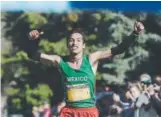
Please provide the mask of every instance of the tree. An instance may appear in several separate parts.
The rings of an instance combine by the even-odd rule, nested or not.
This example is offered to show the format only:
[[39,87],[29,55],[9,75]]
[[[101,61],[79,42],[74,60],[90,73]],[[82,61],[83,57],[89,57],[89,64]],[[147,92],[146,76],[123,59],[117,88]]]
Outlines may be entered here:
[[93,12],[87,11],[77,11],[61,14],[28,12],[10,13],[7,12],[3,14],[3,20],[2,20],[5,24],[3,29],[4,33],[4,44],[8,43],[12,44],[11,49],[4,49],[9,51],[2,53],[2,69],[1,71],[3,92],[8,92],[8,103],[14,112],[18,112],[21,110],[25,114],[30,113],[31,109],[27,111],[28,107],[32,107],[34,105],[39,105],[45,101],[49,101],[53,104],[57,102],[62,100],[63,96],[63,90],[61,86],[61,76],[59,72],[52,66],[45,66],[39,63],[35,63],[28,58],[26,54],[25,50],[30,47],[28,36],[29,31],[37,28],[42,31],[44,31],[44,35],[41,36],[41,40],[39,42],[39,47],[37,51],[42,51],[46,53],[53,54],[57,54],[61,56],[67,55],[66,42],[66,36],[71,29],[76,27],[80,27],[84,29],[86,36],[86,48],[85,53],[89,53],[101,49],[109,49],[115,46],[120,43],[123,39],[128,38],[133,29],[133,24],[136,19],[141,19],[144,24],[145,24],[146,32],[139,37],[135,44],[128,49],[125,53],[116,56],[107,60],[102,60],[99,65],[98,72],[96,76],[97,80],[103,80],[102,85],[109,85],[113,84],[119,86],[124,85],[124,79],[128,78],[132,80],[137,80],[139,75],[144,72],[148,72],[150,75],[161,74],[161,60],[160,62],[161,56],[158,50],[161,50],[161,33],[155,28],[151,28],[151,23],[154,23],[156,27],[160,27],[160,15],[154,14],[150,15],[145,13],[144,15],[140,14],[125,14],[117,13],[109,11],[97,11]]

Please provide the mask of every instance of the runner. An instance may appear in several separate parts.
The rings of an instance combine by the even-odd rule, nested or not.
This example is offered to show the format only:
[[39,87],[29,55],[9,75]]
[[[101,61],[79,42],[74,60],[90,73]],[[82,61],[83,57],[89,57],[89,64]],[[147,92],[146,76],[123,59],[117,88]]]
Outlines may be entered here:
[[[50,55],[33,51],[32,47],[27,52],[29,57],[34,60],[50,64],[53,64],[57,66],[60,70],[62,74],[62,79],[65,95],[66,106],[61,110],[60,117],[89,117],[87,116],[94,117],[98,117],[99,115],[98,111],[95,105],[96,104],[95,99],[95,77],[98,64],[99,60],[102,59],[106,59],[112,56],[123,53],[126,50],[133,44],[136,38],[144,29],[143,23],[139,22],[135,22],[134,26],[134,30],[131,34],[128,39],[123,40],[123,42],[116,47],[109,49],[111,50],[98,51],[88,54],[90,55],[86,55],[83,53],[85,46],[84,38],[84,34],[81,30],[77,29],[72,30],[67,38],[67,46],[70,54],[68,56],[62,57],[61,57],[57,55]],[[34,30],[29,33],[29,39],[35,41],[39,39],[41,33],[36,30]],[[37,45],[32,44],[32,46],[36,46]]]

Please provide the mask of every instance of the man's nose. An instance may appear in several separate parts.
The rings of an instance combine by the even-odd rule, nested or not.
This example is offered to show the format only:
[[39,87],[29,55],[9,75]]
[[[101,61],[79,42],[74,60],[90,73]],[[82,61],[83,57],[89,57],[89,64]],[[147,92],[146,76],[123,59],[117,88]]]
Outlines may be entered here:
[[73,41],[73,44],[76,45],[77,43],[77,41]]

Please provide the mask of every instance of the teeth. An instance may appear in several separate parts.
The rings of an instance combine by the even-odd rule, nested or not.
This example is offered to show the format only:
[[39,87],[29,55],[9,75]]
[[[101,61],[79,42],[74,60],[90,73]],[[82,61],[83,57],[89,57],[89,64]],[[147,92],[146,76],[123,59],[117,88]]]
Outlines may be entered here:
[[79,47],[72,47],[72,49],[77,49]]

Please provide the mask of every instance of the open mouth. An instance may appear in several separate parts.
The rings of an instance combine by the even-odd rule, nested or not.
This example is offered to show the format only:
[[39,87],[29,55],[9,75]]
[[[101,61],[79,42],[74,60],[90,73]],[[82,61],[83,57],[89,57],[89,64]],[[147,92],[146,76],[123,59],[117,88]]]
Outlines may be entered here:
[[70,48],[73,50],[78,49],[78,46],[74,46]]

